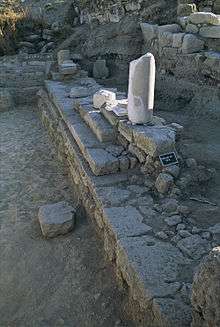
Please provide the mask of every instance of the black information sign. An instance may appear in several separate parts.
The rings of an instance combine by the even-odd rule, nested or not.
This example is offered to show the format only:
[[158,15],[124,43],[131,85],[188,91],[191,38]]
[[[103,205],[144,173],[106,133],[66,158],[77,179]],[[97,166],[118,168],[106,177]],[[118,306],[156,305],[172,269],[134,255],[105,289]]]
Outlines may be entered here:
[[169,152],[171,153],[164,154],[159,156],[161,164],[164,166],[166,166],[173,165],[178,163],[178,160],[176,156],[175,152]]

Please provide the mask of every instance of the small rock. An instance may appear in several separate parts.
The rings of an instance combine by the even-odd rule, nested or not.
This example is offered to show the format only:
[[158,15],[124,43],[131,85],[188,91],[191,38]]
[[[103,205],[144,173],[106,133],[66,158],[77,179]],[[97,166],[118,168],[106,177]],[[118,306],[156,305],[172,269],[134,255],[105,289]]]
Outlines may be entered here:
[[165,221],[167,224],[168,225],[172,227],[173,226],[175,226],[182,222],[182,220],[181,216],[177,215],[173,215],[175,216],[167,217],[165,220]]
[[171,175],[164,173],[160,173],[156,180],[155,185],[156,188],[158,192],[164,194],[168,192],[173,185],[174,183],[174,179]]
[[205,233],[204,231],[201,235],[202,238],[209,240],[211,239],[211,233],[207,231]]
[[165,233],[170,237],[172,237],[176,234],[174,232],[170,230],[166,230]]
[[71,231],[74,227],[75,219],[75,209],[71,206],[65,202],[64,201],[58,203],[41,206],[39,210],[38,217],[41,229],[44,236],[44,237],[48,238],[52,238],[57,236],[66,234]]
[[188,216],[190,212],[190,210],[188,206],[187,206],[182,205],[178,206],[177,210],[179,214],[182,214],[184,216]]
[[176,212],[178,205],[178,201],[175,199],[168,199],[163,206],[163,210],[167,213],[169,213]]
[[103,89],[101,89],[94,94],[93,99],[93,104],[94,108],[99,109],[106,103],[111,103],[113,104],[116,100],[116,94],[117,93],[113,92]]
[[177,232],[178,231],[186,229],[186,225],[184,224],[178,224],[176,228]]
[[178,178],[178,177],[180,173],[180,167],[177,165],[174,165],[170,166],[163,168],[163,172],[167,173],[174,177],[174,178]]
[[179,235],[174,235],[176,236],[172,237],[171,242],[173,242],[177,244],[180,240],[182,240],[181,236]]
[[217,223],[217,224],[209,228],[209,230],[213,235],[213,239],[218,242],[220,242],[220,223]]
[[160,238],[158,239],[167,240],[168,239],[168,235],[163,231],[159,231],[161,232],[156,233],[156,237]]

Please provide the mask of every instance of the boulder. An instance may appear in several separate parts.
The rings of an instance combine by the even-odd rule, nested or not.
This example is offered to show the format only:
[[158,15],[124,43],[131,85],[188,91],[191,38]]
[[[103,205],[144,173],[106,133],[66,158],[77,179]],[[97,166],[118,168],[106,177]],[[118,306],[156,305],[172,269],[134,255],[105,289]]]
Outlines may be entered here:
[[71,231],[74,227],[75,221],[75,214],[76,212],[74,208],[65,202],[64,201],[58,203],[45,205],[41,207],[40,207],[39,211],[38,216],[39,221],[43,236],[47,238],[53,238],[59,235],[64,235]]

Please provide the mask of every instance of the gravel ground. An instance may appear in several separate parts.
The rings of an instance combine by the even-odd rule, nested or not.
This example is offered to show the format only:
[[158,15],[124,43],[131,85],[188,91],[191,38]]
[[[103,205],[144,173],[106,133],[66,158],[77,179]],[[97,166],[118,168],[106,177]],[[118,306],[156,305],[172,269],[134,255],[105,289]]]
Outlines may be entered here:
[[43,129],[36,113],[30,107],[0,114],[0,156],[1,160],[0,191],[0,327],[53,327],[57,326],[74,327],[112,327],[117,326],[130,327],[135,325],[124,319],[123,306],[126,300],[125,295],[118,291],[112,268],[105,260],[101,242],[97,237],[92,227],[85,217],[81,215],[78,216],[76,229],[72,234],[51,240],[43,240],[37,219],[38,206],[48,203],[53,203],[63,200],[73,203],[73,191],[64,168],[56,159],[55,151]]

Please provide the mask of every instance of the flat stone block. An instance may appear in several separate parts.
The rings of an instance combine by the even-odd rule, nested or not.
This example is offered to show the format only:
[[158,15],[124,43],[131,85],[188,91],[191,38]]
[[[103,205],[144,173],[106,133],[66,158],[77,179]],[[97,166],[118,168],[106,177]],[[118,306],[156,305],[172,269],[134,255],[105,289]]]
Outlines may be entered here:
[[211,246],[208,241],[202,238],[198,235],[192,235],[192,236],[184,238],[177,243],[177,245],[183,253],[187,254],[189,257],[196,260],[201,258],[204,254],[206,254],[211,250]]
[[172,151],[175,149],[175,133],[171,128],[159,126],[133,126],[133,129],[134,143],[147,154],[153,157]]
[[186,34],[183,39],[182,47],[182,51],[184,54],[193,53],[199,52],[204,49],[204,41],[200,39],[196,36],[193,34]]
[[144,39],[144,40],[148,42],[156,38],[157,38],[158,30],[158,25],[155,25],[146,23],[142,23],[140,24]]
[[76,64],[70,61],[66,62],[65,61],[60,65],[59,66],[59,72],[64,75],[75,75],[77,73],[78,69]]
[[110,174],[115,173],[119,171],[119,160],[103,149],[96,149],[88,148],[85,154],[85,157],[89,164],[92,171],[96,176]]
[[89,111],[84,117],[85,122],[87,123],[100,142],[110,142],[108,141],[114,142],[116,138],[116,132],[113,128],[105,119],[99,111],[95,111],[93,110],[94,111]]
[[127,207],[119,207],[105,208],[104,211],[104,219],[105,223],[115,236],[116,239],[119,239],[123,237],[132,237],[144,235],[151,231],[152,227],[149,226],[143,223],[142,224],[143,219],[142,215],[133,207],[129,206]]
[[206,38],[210,38],[219,39],[220,37],[220,25],[218,26],[211,26],[201,27],[199,33],[202,37]]
[[152,299],[158,297],[169,297],[174,295],[180,287],[180,283],[175,281],[178,279],[180,265],[187,264],[189,261],[183,257],[179,249],[169,243],[159,241],[151,236],[141,236],[143,237],[122,238],[118,241],[117,260],[117,265],[120,269],[124,278],[133,291],[134,299],[136,297],[143,308],[147,307]]
[[43,235],[47,238],[51,238],[55,237],[59,235],[64,235],[71,231],[73,229],[75,222],[75,209],[71,206],[69,205],[65,202],[60,202],[58,203],[41,206],[39,210],[38,217],[40,225]]
[[192,13],[189,17],[189,21],[194,24],[201,24],[216,25],[220,25],[220,15],[215,15],[214,13],[208,12],[195,12],[197,13]]

